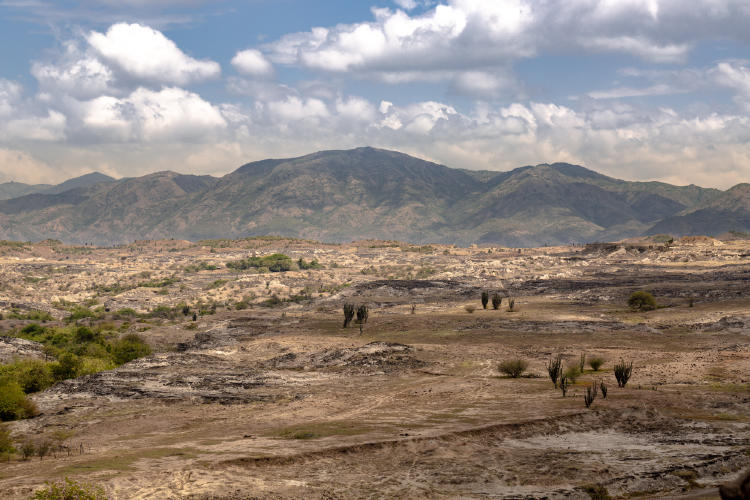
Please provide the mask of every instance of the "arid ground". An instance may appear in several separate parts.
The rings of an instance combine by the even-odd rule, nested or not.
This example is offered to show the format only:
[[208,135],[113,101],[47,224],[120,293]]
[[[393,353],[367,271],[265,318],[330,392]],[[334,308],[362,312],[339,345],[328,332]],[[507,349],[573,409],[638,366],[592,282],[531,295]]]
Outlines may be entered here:
[[[68,380],[31,396],[42,414],[8,424],[16,441],[55,439],[69,451],[23,461],[17,454],[0,466],[0,497],[27,498],[45,482],[66,478],[101,485],[111,498],[607,498],[719,498],[716,487],[750,465],[750,242],[688,237],[670,244],[645,241],[605,245],[527,249],[427,246],[375,241],[337,245],[276,238],[254,238],[242,240],[141,242],[117,248],[72,247],[53,242],[0,246],[2,333],[11,334],[33,321],[9,317],[8,311],[49,311],[48,325],[63,325],[75,304],[98,312],[77,322],[122,334],[136,332],[152,346],[153,354],[108,371]],[[322,264],[322,269],[262,273],[227,269],[225,262],[277,253]],[[547,376],[548,360],[562,353],[564,367],[578,365],[581,354],[606,360],[597,372],[588,367],[563,397]],[[40,346],[0,338],[0,362],[42,355]],[[660,305],[655,311],[634,312],[626,306],[630,293],[649,290]],[[344,303],[369,305],[368,322],[342,329]],[[529,363],[525,376],[511,379],[498,370],[498,363],[519,358]],[[624,389],[617,386],[612,367],[621,360],[633,363],[632,377]],[[609,391],[586,408],[583,394],[592,381],[604,381]],[[482,309],[481,292],[501,295],[501,307]]]

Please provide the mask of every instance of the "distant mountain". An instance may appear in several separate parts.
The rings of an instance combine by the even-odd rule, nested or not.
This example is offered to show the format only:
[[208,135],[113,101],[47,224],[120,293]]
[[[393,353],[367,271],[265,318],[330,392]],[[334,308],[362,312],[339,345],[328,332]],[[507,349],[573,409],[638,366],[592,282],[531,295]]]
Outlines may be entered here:
[[55,193],[35,193],[0,202],[0,238],[29,240],[56,238],[71,242],[118,243],[147,238],[169,238],[196,239],[271,234],[304,237],[327,241],[346,241],[363,238],[398,239],[415,242],[488,243],[510,246],[525,246],[619,239],[650,233],[666,221],[685,216],[703,207],[735,207],[735,201],[724,199],[731,192],[653,182],[629,182],[608,177],[580,166],[561,163],[526,166],[507,172],[472,171],[453,169],[396,152],[369,148],[341,151],[325,151],[290,159],[271,159],[250,163],[221,178],[163,172],[136,178],[80,185]]
[[744,183],[735,186],[708,201],[679,214],[664,218],[647,231],[647,234],[665,233],[683,235],[716,235],[730,231],[737,231],[746,232],[750,231],[750,184]]
[[84,187],[103,182],[110,182],[116,179],[98,172],[94,172],[74,178],[68,180],[60,184],[55,185],[45,184],[39,184],[33,185],[16,182],[10,182],[0,183],[0,200],[5,200],[15,198],[29,194],[37,193],[56,194],[78,187]]
[[0,200],[10,199],[36,192],[41,192],[53,186],[46,184],[41,184],[33,185],[12,181],[8,182],[0,183]]

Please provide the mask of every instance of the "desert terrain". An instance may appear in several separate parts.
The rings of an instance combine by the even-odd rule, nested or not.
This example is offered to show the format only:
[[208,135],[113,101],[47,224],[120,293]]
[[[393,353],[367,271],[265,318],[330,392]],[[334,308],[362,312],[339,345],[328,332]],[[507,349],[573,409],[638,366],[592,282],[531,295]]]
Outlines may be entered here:
[[[717,487],[750,465],[750,241],[689,237],[670,242],[654,238],[620,243],[526,249],[409,244],[389,241],[361,241],[339,245],[268,236],[235,240],[145,241],[116,247],[68,246],[55,241],[0,244],[0,363],[45,356],[42,344],[16,338],[29,323],[44,326],[83,325],[113,337],[136,333],[148,343],[153,352],[115,368],[63,381],[29,396],[39,410],[38,416],[5,423],[15,442],[56,442],[57,451],[41,458],[11,455],[0,466],[0,497],[27,499],[47,481],[69,479],[102,486],[110,498],[158,499],[281,498],[718,498]],[[565,369],[579,364],[581,355],[605,360],[597,372],[587,364],[564,396],[548,377],[548,363],[559,354]],[[226,263],[279,253],[302,265],[283,272],[227,267]],[[368,321],[343,328],[343,304],[368,305]],[[660,307],[636,312],[626,305],[632,291],[650,291]],[[522,377],[511,378],[498,369],[500,362],[518,359],[529,363]],[[634,365],[626,387],[618,387],[612,368],[621,360]],[[585,407],[586,389],[603,382],[609,390]],[[485,291],[502,299],[499,309],[483,308],[480,298]]]

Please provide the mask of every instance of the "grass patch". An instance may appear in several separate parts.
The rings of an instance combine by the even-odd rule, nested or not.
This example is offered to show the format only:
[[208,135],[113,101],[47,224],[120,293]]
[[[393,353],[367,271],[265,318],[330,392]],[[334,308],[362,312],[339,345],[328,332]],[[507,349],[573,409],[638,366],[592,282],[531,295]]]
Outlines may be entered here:
[[363,434],[369,431],[369,428],[356,423],[345,421],[327,422],[313,423],[279,428],[267,434],[270,437],[275,437],[283,439],[314,439],[332,436],[349,436]]

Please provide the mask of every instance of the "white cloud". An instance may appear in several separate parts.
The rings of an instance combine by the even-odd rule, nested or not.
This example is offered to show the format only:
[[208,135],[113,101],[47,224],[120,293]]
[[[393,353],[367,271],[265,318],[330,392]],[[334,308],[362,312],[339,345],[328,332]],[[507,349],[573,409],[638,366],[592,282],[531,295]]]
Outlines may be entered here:
[[21,87],[18,83],[8,80],[0,78],[0,117],[10,116],[14,110],[15,107],[20,98],[21,92]]
[[[542,2],[527,0],[447,0],[427,11],[413,15],[402,10],[375,8],[373,21],[327,27],[318,27],[306,32],[288,34],[264,47],[271,60],[279,64],[296,65],[315,70],[347,74],[362,78],[376,78],[389,83],[442,80],[452,82],[454,90],[481,97],[494,93],[505,84],[507,70],[514,62],[547,51],[575,53],[624,53],[650,62],[677,63],[685,61],[691,49],[701,40],[728,39],[750,42],[750,32],[745,28],[750,19],[750,9],[739,0],[697,0],[690,2],[647,0],[553,0]],[[416,5],[415,0],[405,0],[400,6],[408,10]]]
[[619,87],[607,90],[593,91],[589,92],[587,95],[594,99],[615,99],[633,97],[639,97],[661,95],[665,95],[679,93],[680,89],[675,89],[668,85],[664,84],[659,84],[642,88]]
[[80,50],[77,43],[73,41],[66,41],[64,45],[64,50],[59,60],[52,62],[33,62],[31,70],[32,75],[38,80],[41,89],[55,93],[59,92],[79,98],[85,99],[113,91],[114,77],[112,70],[92,54]]
[[86,38],[96,54],[109,65],[123,73],[126,77],[154,83],[184,85],[191,83],[215,78],[220,75],[220,67],[218,63],[208,60],[197,60],[187,55],[179,49],[175,43],[160,32],[149,27],[138,24],[117,23],[111,26],[106,33],[92,32]]
[[313,98],[302,99],[296,96],[292,96],[282,101],[273,101],[268,103],[268,109],[272,116],[283,123],[288,121],[293,122],[310,119],[317,121],[318,118],[323,118],[329,116],[330,114],[326,105],[322,100]]
[[230,62],[241,73],[247,75],[259,77],[268,77],[273,75],[274,70],[272,65],[259,50],[253,49],[247,49],[237,53]]
[[66,137],[65,130],[67,121],[66,116],[59,112],[54,110],[48,110],[46,115],[38,116],[26,116],[9,120],[0,126],[0,130],[5,140],[42,141],[59,141]]
[[182,89],[173,87],[155,91],[144,88],[137,89],[127,97],[119,98],[103,96],[82,104],[82,121],[85,128],[97,134],[105,140],[113,141],[168,142],[177,142],[189,140],[205,141],[226,127],[227,123],[219,109],[206,101],[196,94]]
[[743,106],[750,113],[750,67],[748,67],[746,61],[731,61],[719,63],[716,68],[716,78],[718,83],[733,89],[738,93],[736,101]]

